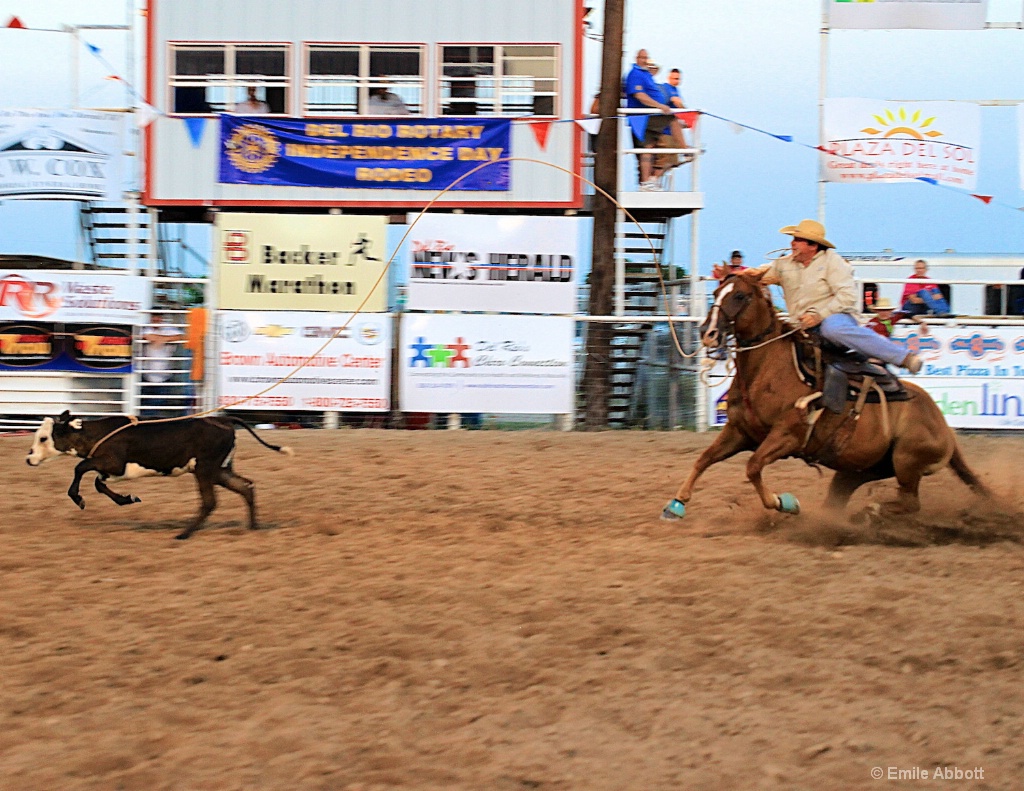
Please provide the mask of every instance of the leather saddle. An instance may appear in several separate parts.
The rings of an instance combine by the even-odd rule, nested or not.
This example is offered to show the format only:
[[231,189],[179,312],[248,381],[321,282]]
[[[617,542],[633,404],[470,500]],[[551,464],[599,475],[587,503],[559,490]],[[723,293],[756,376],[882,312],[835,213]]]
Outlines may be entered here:
[[878,391],[882,391],[887,402],[910,400],[911,396],[900,380],[883,365],[870,359],[861,353],[834,344],[822,337],[819,330],[815,328],[806,333],[806,339],[797,341],[794,346],[798,371],[807,385],[822,393],[821,402],[825,408],[839,415],[845,410],[846,402],[881,403],[882,397]]

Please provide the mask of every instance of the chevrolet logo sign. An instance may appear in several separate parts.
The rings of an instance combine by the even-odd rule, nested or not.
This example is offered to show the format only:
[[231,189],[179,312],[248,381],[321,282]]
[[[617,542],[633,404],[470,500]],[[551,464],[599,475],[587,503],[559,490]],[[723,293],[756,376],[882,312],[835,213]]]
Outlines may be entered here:
[[269,326],[260,327],[255,330],[255,334],[275,338],[283,337],[294,333],[294,328],[287,327],[283,327],[279,325],[267,325]]

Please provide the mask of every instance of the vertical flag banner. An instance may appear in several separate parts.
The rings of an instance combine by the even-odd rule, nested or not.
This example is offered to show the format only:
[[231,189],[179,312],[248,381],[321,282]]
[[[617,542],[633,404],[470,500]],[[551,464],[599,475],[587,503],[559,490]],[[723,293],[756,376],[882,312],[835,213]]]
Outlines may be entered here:
[[894,183],[927,178],[943,185],[970,190],[976,189],[979,157],[980,126],[980,108],[974,103],[948,102],[897,102],[865,99],[842,98],[825,100],[824,172],[826,181],[840,183]]
[[858,29],[983,29],[986,22],[988,0],[830,0],[828,7],[830,28]]

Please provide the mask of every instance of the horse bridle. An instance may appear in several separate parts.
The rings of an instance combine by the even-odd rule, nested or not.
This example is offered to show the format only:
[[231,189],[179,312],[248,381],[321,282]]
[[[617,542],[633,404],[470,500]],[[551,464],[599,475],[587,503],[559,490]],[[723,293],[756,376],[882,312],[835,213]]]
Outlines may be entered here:
[[[721,311],[722,316],[735,341],[738,350],[748,351],[760,344],[776,326],[772,320],[765,329],[753,338],[743,339],[738,338],[736,334],[736,321],[742,313],[753,301],[753,295],[745,295],[746,299],[732,312],[719,304],[717,299],[712,310],[712,316],[715,310]],[[786,333],[768,341],[773,341],[792,333]],[[725,286],[729,280],[738,276],[732,275],[721,285]],[[714,332],[718,332],[716,325]]]

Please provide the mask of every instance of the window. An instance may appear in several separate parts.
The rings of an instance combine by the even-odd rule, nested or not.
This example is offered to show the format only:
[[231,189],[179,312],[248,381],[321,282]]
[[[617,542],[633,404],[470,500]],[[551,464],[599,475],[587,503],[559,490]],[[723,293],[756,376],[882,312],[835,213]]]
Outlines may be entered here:
[[170,59],[171,112],[180,115],[232,112],[247,99],[250,88],[255,89],[256,99],[267,104],[270,113],[282,115],[289,113],[289,46],[261,44],[171,44]]
[[533,115],[556,116],[558,107],[558,47],[553,45],[446,45],[441,47],[442,73],[439,90],[441,114],[446,115],[481,115],[514,116]]
[[307,115],[365,115],[422,114],[424,101],[423,47],[417,45],[315,44],[307,46],[306,74],[303,95],[303,112]]

